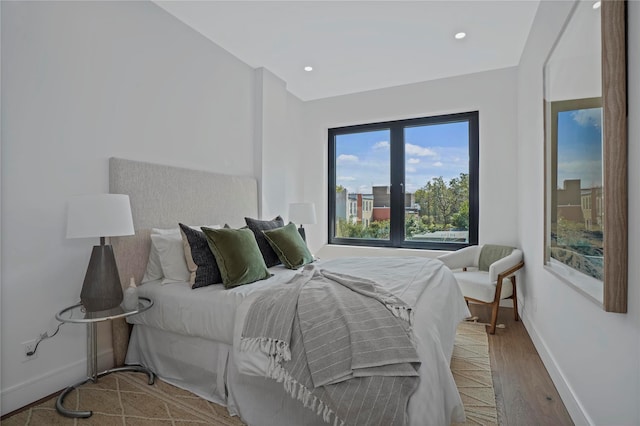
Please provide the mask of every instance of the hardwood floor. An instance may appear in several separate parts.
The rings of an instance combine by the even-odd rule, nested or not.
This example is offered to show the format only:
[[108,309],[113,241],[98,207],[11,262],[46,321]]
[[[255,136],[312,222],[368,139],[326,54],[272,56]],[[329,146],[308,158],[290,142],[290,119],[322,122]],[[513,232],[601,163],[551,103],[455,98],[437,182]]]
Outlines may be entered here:
[[[555,425],[574,425],[521,320],[515,323],[512,309],[501,308],[498,317],[498,324],[505,324],[506,328],[498,328],[495,335],[488,335],[490,356],[498,413],[499,425]],[[490,309],[481,305],[469,304],[472,314],[479,317],[478,322],[490,322]]]

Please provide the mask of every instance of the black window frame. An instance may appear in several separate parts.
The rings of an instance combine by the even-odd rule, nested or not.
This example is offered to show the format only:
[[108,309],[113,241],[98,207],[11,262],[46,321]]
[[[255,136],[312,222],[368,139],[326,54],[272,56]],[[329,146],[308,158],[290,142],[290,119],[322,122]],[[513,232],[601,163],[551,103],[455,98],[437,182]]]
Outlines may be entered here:
[[[355,125],[328,129],[328,244],[341,245],[439,250],[454,250],[478,244],[479,206],[479,111],[467,112],[425,117]],[[464,121],[469,123],[469,243],[449,242],[432,242],[405,241],[404,206],[405,153],[404,128],[413,126],[443,124]],[[336,223],[336,198],[335,193],[336,183],[336,136],[367,131],[389,130],[390,136],[390,196],[391,208],[389,240],[349,238],[335,237]]]

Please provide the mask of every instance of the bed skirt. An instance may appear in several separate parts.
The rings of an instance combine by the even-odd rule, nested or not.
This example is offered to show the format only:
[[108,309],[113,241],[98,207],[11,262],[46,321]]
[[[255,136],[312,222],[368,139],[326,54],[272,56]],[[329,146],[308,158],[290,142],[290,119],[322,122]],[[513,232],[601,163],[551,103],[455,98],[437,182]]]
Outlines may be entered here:
[[181,335],[142,325],[134,325],[125,363],[144,365],[156,373],[160,379],[168,383],[191,392],[205,399],[227,407],[231,415],[239,416],[247,424],[253,426],[274,426],[293,425],[326,426],[322,418],[303,406],[284,392],[282,384],[266,378],[245,375],[238,372],[233,361],[233,348],[229,345],[195,337]]

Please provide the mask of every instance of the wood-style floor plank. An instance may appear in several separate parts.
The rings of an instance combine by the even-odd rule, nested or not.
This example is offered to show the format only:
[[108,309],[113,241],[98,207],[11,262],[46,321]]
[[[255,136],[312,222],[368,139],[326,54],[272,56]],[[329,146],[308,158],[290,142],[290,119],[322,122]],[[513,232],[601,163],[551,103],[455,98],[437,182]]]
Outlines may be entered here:
[[[498,412],[498,423],[505,426],[552,425],[556,426],[574,425],[522,322],[514,321],[512,308],[500,308],[497,324],[504,324],[506,328],[497,328],[495,335],[488,334],[490,358]],[[490,310],[486,306],[470,304],[472,314],[479,317],[478,322],[490,322]]]

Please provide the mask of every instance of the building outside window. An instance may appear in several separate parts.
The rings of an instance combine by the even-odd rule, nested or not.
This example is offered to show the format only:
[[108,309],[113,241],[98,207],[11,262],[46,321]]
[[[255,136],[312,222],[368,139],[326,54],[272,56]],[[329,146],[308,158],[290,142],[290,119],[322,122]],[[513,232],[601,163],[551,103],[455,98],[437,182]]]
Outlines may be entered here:
[[336,244],[443,249],[455,249],[477,243],[478,227],[478,112],[465,113],[360,125],[329,129],[329,205],[329,243]]

